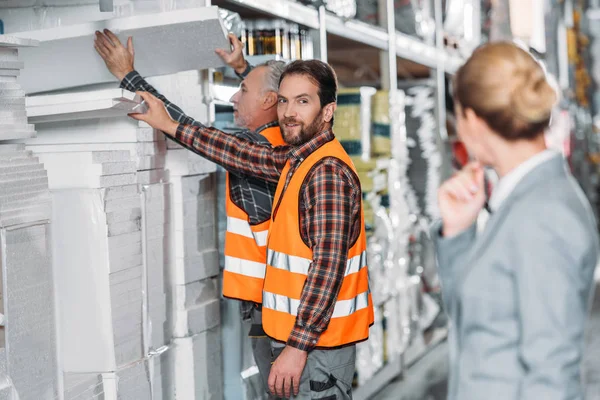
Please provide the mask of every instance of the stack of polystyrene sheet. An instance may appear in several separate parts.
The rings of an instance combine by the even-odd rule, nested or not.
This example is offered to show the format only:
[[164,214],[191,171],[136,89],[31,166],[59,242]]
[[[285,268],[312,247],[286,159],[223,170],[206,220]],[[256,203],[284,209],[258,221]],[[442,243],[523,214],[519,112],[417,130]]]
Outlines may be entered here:
[[13,38],[0,37],[0,140],[21,139],[35,136],[35,130],[33,125],[28,124],[25,103],[25,92],[17,81],[17,78],[21,73],[24,68],[24,63],[19,60],[19,51],[18,47],[31,45],[30,41]]
[[114,372],[118,367],[143,359],[143,264],[141,234],[139,226],[141,216],[139,195],[136,184],[125,188],[83,189],[53,189],[53,252],[59,316],[59,333],[61,356],[64,372],[71,373]]
[[216,196],[216,184],[214,174],[204,175],[185,176],[178,179],[172,177],[171,188],[171,271],[173,284],[171,288],[172,324],[174,337],[186,337],[211,328],[219,323],[219,298],[215,280],[219,270],[217,253],[216,210],[215,206]]
[[[32,399],[55,398],[58,393],[54,303],[54,292],[52,284],[52,267],[50,259],[48,222],[51,216],[51,202],[48,190],[48,178],[43,166],[19,141],[35,135],[34,125],[28,124],[25,103],[25,94],[16,80],[24,66],[19,60],[19,52],[23,46],[36,46],[32,41],[0,36],[0,260],[2,283],[1,311],[4,321],[0,346],[5,349],[0,356],[0,376],[3,382],[0,388],[0,399]],[[12,144],[6,144],[4,140],[12,140]]]

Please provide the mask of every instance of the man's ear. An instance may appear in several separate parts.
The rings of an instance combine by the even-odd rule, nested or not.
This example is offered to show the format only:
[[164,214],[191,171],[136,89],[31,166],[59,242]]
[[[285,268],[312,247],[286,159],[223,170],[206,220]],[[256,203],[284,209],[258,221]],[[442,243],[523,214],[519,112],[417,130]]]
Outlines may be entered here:
[[262,108],[263,110],[267,110],[277,105],[278,96],[276,92],[270,91],[263,96]]
[[329,122],[333,119],[334,113],[337,107],[337,103],[330,103],[325,106],[324,110],[323,115],[324,122]]

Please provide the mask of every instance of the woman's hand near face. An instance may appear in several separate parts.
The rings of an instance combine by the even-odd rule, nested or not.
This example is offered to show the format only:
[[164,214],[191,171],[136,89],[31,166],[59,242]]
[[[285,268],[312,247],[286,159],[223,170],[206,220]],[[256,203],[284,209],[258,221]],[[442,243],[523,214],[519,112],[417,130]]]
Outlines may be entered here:
[[479,213],[484,206],[486,199],[484,184],[484,170],[481,164],[477,162],[472,162],[464,166],[462,170],[443,184],[438,191],[438,202],[443,224],[443,236],[448,237],[455,236],[470,227],[477,219]]

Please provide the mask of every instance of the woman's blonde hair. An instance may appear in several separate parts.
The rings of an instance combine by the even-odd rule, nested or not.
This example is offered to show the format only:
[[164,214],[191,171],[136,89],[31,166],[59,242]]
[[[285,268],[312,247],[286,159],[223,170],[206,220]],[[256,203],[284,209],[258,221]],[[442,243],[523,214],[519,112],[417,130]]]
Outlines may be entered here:
[[512,42],[497,42],[484,45],[477,49],[455,75],[453,83],[453,94],[463,111],[470,108],[497,133],[507,140],[532,139],[543,133],[545,129],[549,126],[552,110],[558,99],[557,91],[551,86],[541,65],[526,51]]

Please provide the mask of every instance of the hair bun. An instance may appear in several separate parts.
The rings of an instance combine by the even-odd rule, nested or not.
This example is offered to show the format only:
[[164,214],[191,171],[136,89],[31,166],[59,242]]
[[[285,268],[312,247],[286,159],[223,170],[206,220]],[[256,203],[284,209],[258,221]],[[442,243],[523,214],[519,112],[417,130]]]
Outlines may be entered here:
[[557,91],[550,85],[544,72],[540,66],[537,65],[520,74],[520,79],[515,79],[515,85],[511,97],[511,102],[514,114],[527,122],[534,123],[545,121],[551,116],[552,110],[557,100]]

